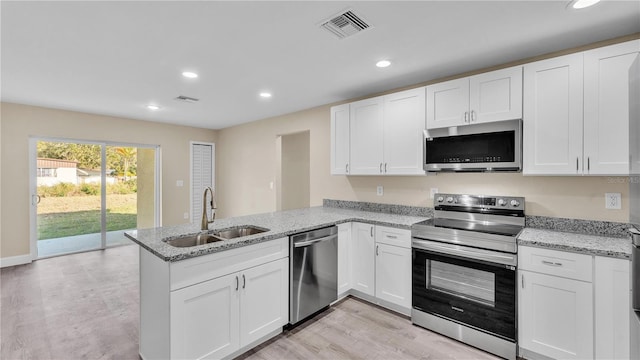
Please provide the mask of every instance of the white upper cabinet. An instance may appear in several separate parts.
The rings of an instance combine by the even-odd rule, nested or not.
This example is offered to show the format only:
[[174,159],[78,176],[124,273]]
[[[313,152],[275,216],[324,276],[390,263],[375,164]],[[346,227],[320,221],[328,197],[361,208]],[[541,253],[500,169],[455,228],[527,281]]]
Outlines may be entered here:
[[583,83],[583,55],[579,53],[530,63],[524,66],[523,156],[523,174],[547,174],[568,175],[579,174],[581,170],[583,101],[582,95]]
[[[349,145],[350,157],[347,174],[354,175],[409,175],[424,174],[422,163],[422,134],[425,123],[425,89],[423,87],[355,102],[350,104],[350,112]],[[335,145],[340,137],[336,134],[331,134]],[[339,165],[332,166],[333,174],[337,174]],[[338,157],[332,154],[332,159]]]
[[603,175],[614,174],[629,174],[629,69],[640,51],[640,41],[631,41],[584,52],[584,155],[586,162],[584,169],[585,174]]
[[518,66],[435,84],[426,87],[427,104],[426,125],[427,129],[449,127],[475,123],[489,122],[522,118],[522,67]]
[[350,139],[350,104],[344,104],[342,105],[331,107],[331,174],[336,175],[345,175],[349,173]]
[[462,78],[426,86],[427,106],[426,125],[427,129],[464,125],[468,122],[469,96],[469,78]]
[[383,147],[383,170],[385,174],[393,175],[424,174],[423,166],[422,143],[423,132],[425,124],[425,88],[418,88],[384,96]]
[[522,67],[519,66],[476,75],[469,78],[470,89],[469,93],[470,99],[469,103],[470,119],[471,123],[491,122],[496,121],[518,119],[522,119],[522,100],[523,82]]
[[379,174],[383,173],[382,161],[383,153],[383,97],[377,97],[359,101],[350,104],[350,174],[366,175]]
[[640,40],[628,42],[524,65],[523,173],[531,175],[629,175],[629,70],[640,49]]

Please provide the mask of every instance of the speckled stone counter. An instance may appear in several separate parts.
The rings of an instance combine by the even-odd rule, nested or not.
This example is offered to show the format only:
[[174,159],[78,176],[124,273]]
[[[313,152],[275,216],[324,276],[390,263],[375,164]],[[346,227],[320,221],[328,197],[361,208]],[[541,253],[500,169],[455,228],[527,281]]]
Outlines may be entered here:
[[518,235],[518,245],[540,247],[586,254],[593,255],[619,258],[624,259],[630,259],[631,255],[631,241],[629,237],[616,237],[589,235],[531,228],[526,228]]
[[201,232],[198,225],[188,224],[148,229],[143,229],[126,232],[125,235],[145,249],[149,251],[165,261],[172,262],[262,242],[284,237],[297,233],[332,225],[354,221],[399,228],[410,229],[411,225],[427,219],[426,217],[363,211],[333,207],[313,207],[311,208],[261,214],[217,220],[209,226],[210,231],[225,229],[247,225],[251,225],[269,229],[269,231],[259,234],[197,246],[184,248],[174,247],[165,243],[163,239]]

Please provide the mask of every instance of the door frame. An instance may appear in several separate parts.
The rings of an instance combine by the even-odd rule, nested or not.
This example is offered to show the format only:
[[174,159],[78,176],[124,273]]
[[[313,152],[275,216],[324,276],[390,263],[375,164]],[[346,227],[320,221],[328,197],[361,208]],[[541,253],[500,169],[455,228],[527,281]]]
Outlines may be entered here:
[[[37,247],[37,167],[37,143],[41,141],[52,142],[59,142],[83,144],[97,145],[101,145],[101,181],[102,185],[106,184],[105,164],[106,146],[132,147],[150,149],[155,149],[155,159],[154,200],[156,205],[154,211],[154,222],[156,227],[161,226],[162,213],[161,180],[162,176],[161,155],[161,145],[141,144],[123,142],[107,141],[86,140],[56,137],[30,136],[28,140],[29,142],[29,157],[28,161],[29,167],[29,200],[30,204],[29,217],[29,223],[30,255],[31,261],[38,260]],[[106,213],[101,210],[101,249],[106,249],[106,233],[104,230],[106,226]],[[101,207],[106,206],[106,187],[101,186]],[[93,251],[98,249],[87,250]]]

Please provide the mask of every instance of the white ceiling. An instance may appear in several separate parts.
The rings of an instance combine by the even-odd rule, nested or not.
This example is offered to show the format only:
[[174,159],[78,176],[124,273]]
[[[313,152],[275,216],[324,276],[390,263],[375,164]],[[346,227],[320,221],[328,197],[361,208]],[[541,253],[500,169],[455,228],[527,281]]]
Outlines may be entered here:
[[[568,1],[351,1],[343,2],[323,1],[271,2],[167,1],[1,2],[1,101],[216,129],[376,93],[429,80],[632,33],[640,32],[640,1],[603,1],[594,7],[578,11],[565,9]],[[350,7],[374,27],[340,41],[318,26],[320,22]],[[199,103],[181,103],[173,99],[179,95],[200,98]],[[375,68],[375,61],[388,58],[394,63],[387,69]],[[193,70],[201,76],[191,81],[181,76],[183,70]],[[258,92],[269,90],[274,96],[267,100],[258,97]],[[150,103],[158,104],[162,110],[152,111],[145,108]]]

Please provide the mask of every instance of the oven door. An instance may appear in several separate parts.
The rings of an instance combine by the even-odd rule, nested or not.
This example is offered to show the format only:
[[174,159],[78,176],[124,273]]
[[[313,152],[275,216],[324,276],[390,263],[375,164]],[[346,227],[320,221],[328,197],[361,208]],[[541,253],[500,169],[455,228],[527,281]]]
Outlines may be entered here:
[[[497,253],[485,250],[478,250],[479,256],[472,255],[477,249],[414,239],[412,253],[412,304],[414,309],[454,321],[479,330],[490,333],[511,341],[516,341],[516,255]],[[497,256],[500,262],[494,262],[489,260],[493,253]],[[450,252],[444,249],[448,247],[452,248]]]

